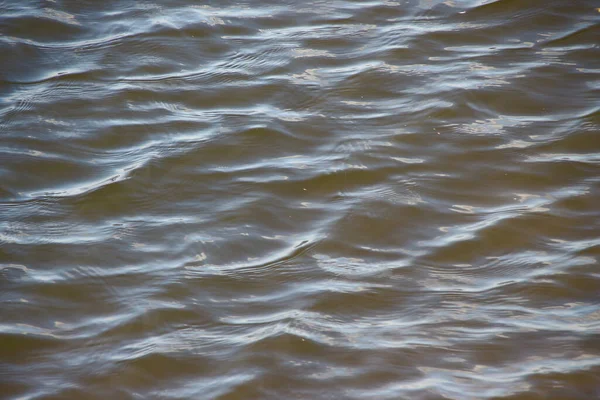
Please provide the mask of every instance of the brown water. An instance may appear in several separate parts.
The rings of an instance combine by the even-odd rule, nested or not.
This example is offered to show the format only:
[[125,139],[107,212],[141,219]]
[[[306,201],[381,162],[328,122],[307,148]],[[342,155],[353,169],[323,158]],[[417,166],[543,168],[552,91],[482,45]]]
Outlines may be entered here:
[[600,397],[600,7],[598,1],[437,0],[385,1],[149,1],[0,1],[0,398],[15,399],[592,399]]

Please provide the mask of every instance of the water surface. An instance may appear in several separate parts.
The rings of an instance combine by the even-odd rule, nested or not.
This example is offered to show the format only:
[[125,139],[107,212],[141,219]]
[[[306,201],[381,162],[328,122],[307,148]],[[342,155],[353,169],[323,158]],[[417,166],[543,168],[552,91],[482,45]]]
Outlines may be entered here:
[[357,1],[94,1],[0,1],[0,398],[18,399],[590,399],[600,396],[600,51],[600,5],[596,1],[439,0]]

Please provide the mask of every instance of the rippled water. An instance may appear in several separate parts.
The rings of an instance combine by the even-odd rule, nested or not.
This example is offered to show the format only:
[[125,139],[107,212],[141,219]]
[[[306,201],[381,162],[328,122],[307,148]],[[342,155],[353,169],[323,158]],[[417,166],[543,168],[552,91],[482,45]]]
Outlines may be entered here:
[[0,398],[15,399],[588,399],[600,397],[600,8],[598,1],[437,0],[405,1],[205,1],[7,1],[0,3]]

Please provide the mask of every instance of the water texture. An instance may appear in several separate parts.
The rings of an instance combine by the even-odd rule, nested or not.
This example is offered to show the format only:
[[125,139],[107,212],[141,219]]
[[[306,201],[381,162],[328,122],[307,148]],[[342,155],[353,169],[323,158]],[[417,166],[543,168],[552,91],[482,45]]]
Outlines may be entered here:
[[600,399],[600,3],[582,0],[480,0],[178,1],[0,0],[0,399]]

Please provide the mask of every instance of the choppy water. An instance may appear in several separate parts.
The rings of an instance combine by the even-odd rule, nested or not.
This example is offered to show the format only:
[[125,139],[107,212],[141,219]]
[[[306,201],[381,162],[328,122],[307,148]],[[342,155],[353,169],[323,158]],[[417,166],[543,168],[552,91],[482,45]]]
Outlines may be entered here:
[[10,399],[587,399],[600,397],[600,4],[595,1],[434,1],[206,1],[8,1],[0,1],[0,397]]

